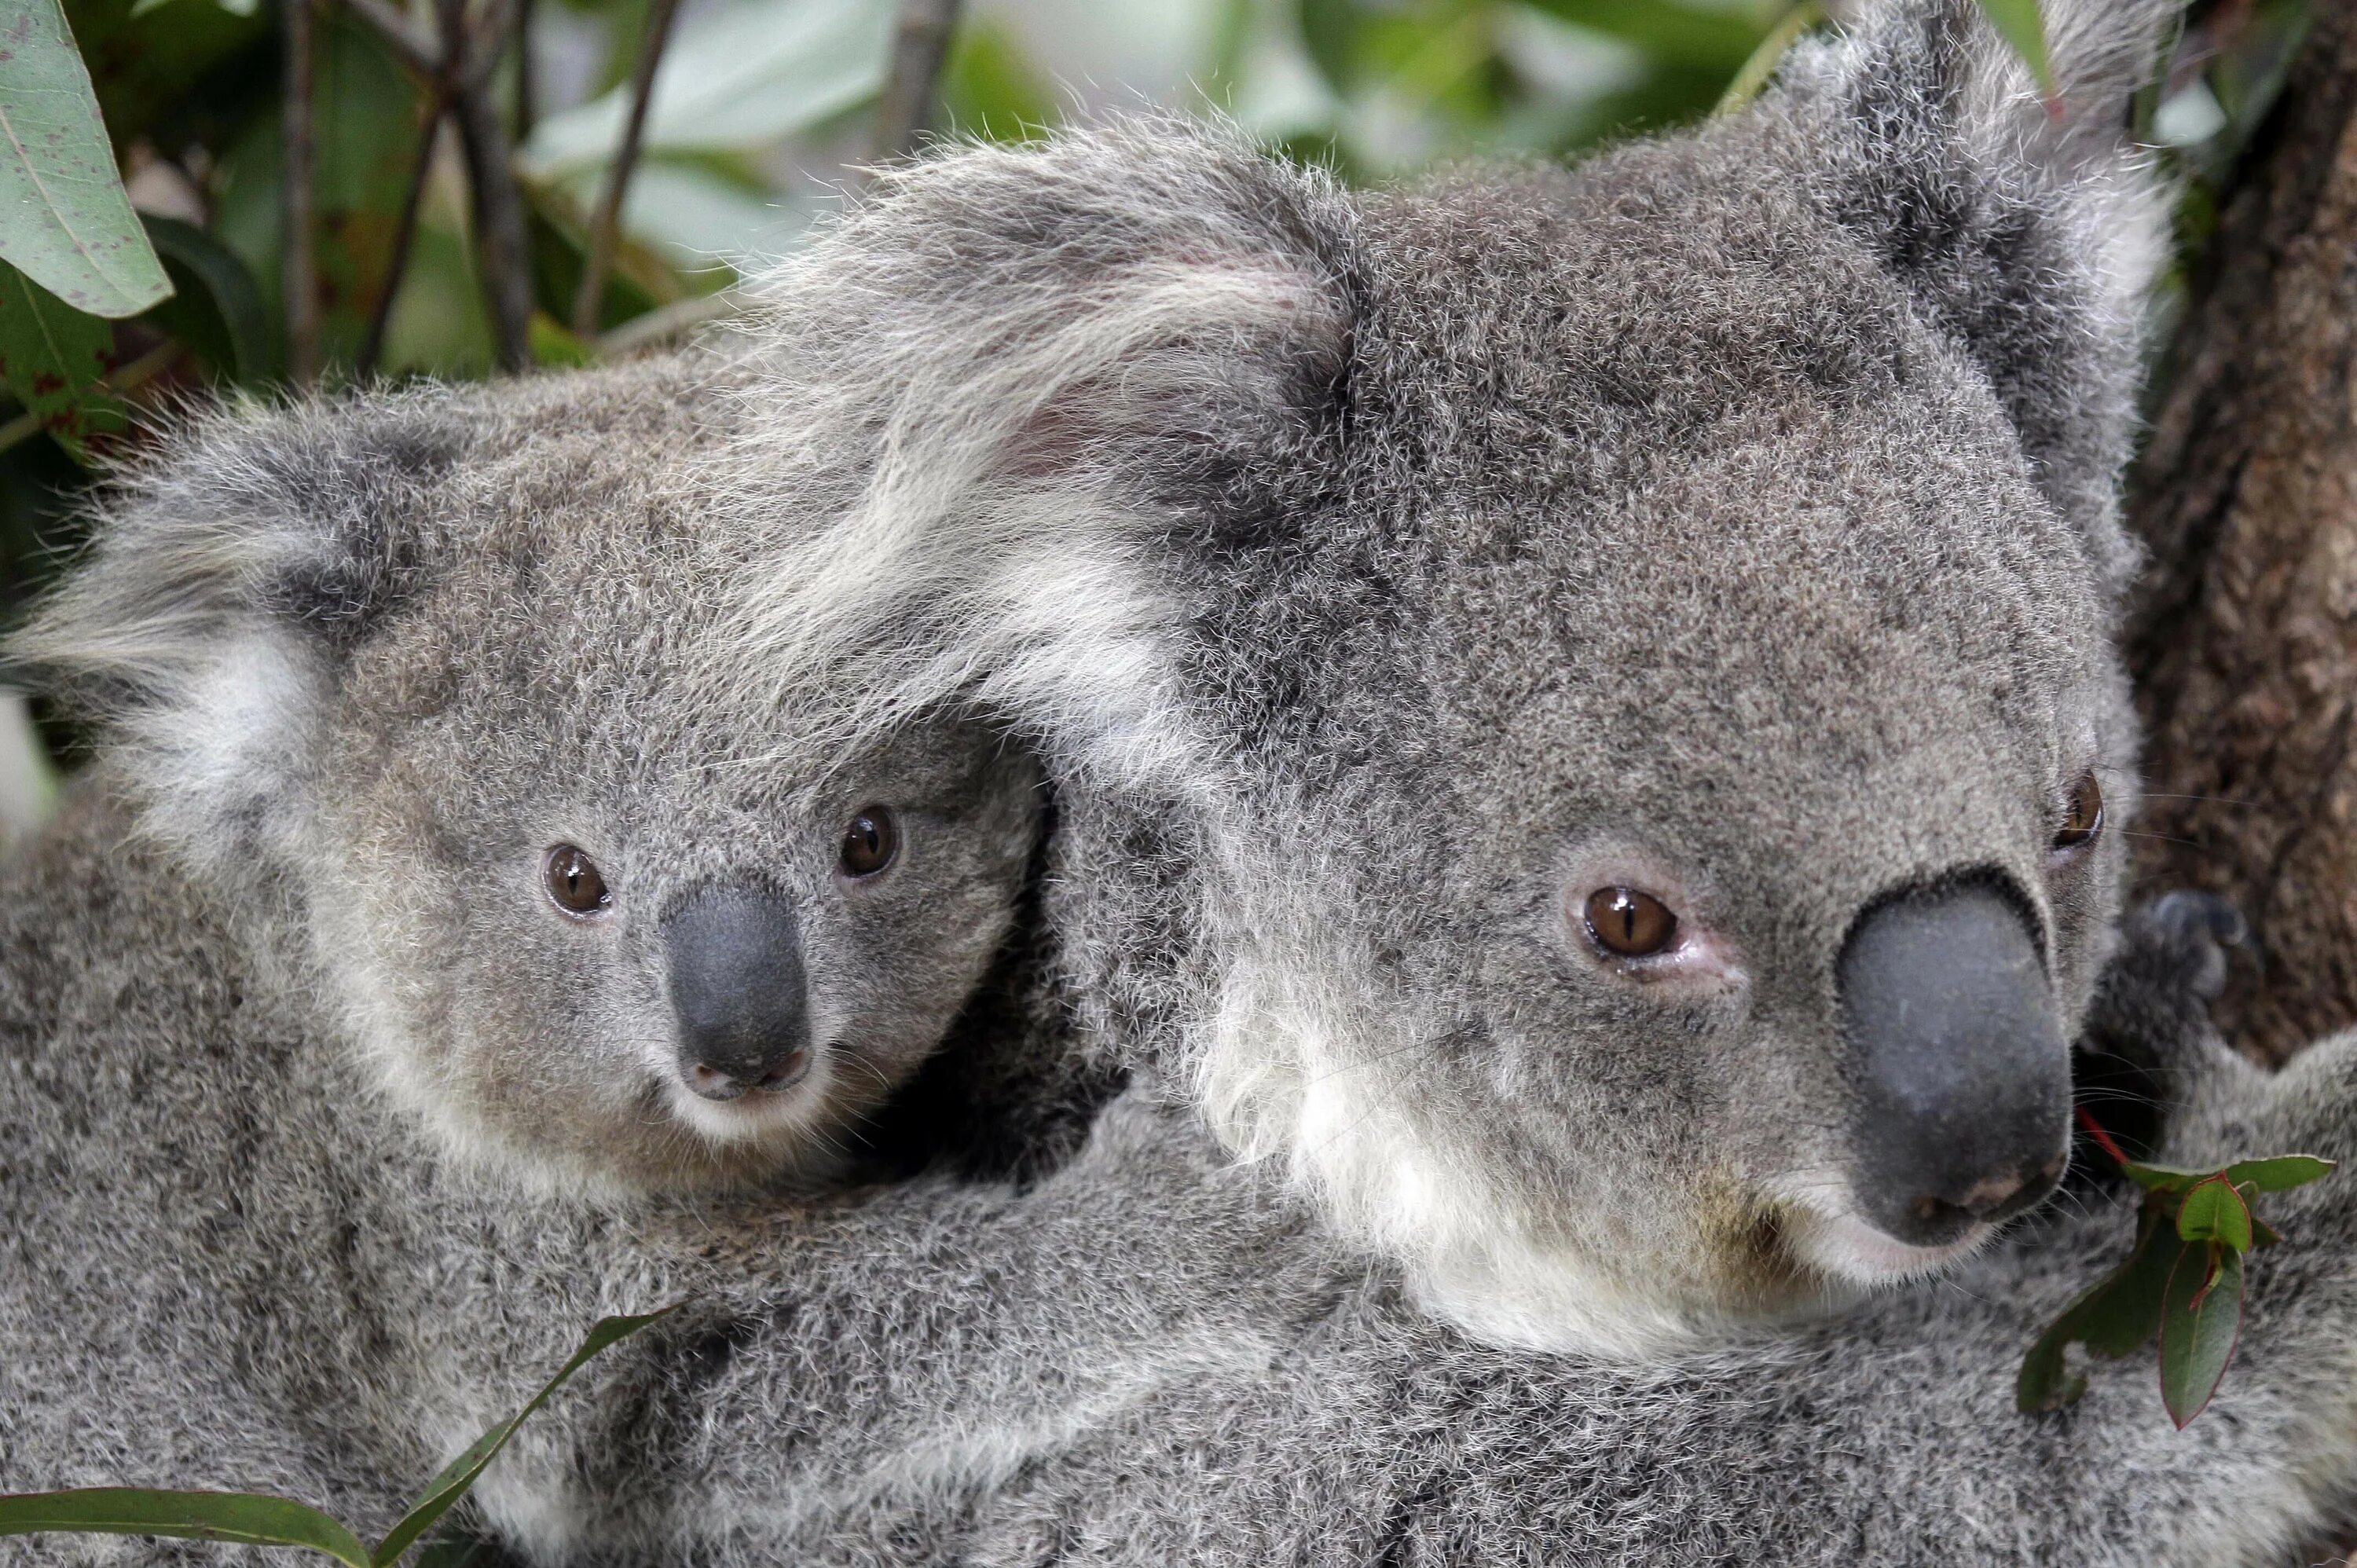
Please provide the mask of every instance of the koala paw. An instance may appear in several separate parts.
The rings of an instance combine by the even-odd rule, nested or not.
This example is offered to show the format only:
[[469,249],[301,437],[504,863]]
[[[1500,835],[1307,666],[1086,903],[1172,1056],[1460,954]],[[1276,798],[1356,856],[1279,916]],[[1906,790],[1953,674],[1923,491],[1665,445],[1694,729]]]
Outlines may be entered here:
[[2222,993],[2227,974],[2227,948],[2241,946],[2248,938],[2248,926],[2235,908],[2215,895],[2188,890],[2170,892],[2132,912],[2124,925],[2122,946],[2112,965],[2115,972],[2129,968],[2147,984],[2161,990],[2173,983],[2206,1007]]
[[2172,1109],[2183,1105],[2199,1077],[2219,1066],[2227,1054],[2212,1023],[2210,1008],[2225,986],[2229,949],[2247,938],[2244,918],[2226,902],[2206,893],[2173,892],[2136,908],[2123,923],[2118,948],[2100,982],[2082,1037],[2076,1064],[2081,1100],[2129,1144],[2150,1146]]

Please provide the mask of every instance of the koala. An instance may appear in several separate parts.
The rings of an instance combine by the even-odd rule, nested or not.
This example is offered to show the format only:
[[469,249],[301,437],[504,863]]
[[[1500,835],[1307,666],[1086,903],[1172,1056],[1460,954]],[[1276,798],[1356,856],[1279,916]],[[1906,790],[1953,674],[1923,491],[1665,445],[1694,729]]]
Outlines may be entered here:
[[[474,391],[421,390],[201,419],[116,487],[91,552],[13,649],[97,721],[95,753],[56,823],[0,866],[0,1491],[123,1483],[275,1489],[383,1526],[402,1498],[516,1398],[506,1383],[441,1402],[437,1369],[511,1345],[518,1377],[549,1372],[597,1311],[655,1306],[709,1287],[712,1216],[781,1212],[877,1177],[901,1094],[973,1037],[975,995],[1009,950],[1040,827],[1037,765],[996,731],[947,714],[847,749],[806,746],[767,695],[731,673],[734,583],[750,546],[699,499],[701,465],[737,414],[726,360],[692,358]],[[57,1561],[79,1542],[0,1543],[0,1561]]]
[[[2026,1347],[2127,1244],[2134,1204],[2121,1195],[2053,1211],[1951,1267],[1948,1287],[1884,1290],[1835,1317],[1643,1363],[1486,1346],[1429,1316],[1389,1271],[1336,1246],[1298,1188],[1227,1157],[1198,1116],[1138,1082],[1101,1114],[1082,1152],[1019,1195],[907,1188],[802,1252],[790,1295],[745,1295],[725,1366],[642,1365],[567,1462],[587,1518],[571,1551],[531,1560],[576,1563],[1360,1563],[1777,1562],[1799,1564],[2095,1563],[2196,1568],[2294,1562],[2357,1501],[2349,1303],[2357,1276],[2357,1212],[2335,1181],[2281,1197],[2287,1240],[2255,1264],[2236,1365],[2209,1413],[2180,1433],[2162,1410],[2150,1357],[2093,1364],[2089,1393],[2064,1413],[2029,1418],[2014,1410],[2014,1377]],[[2208,1024],[2218,930],[2199,901],[2173,897],[2130,918],[2089,1015],[2173,1087],[2161,1158],[2207,1165],[2264,1148],[2357,1155],[2357,1034],[2321,1042],[2276,1076],[2233,1054]],[[952,1250],[917,1304],[866,1289],[886,1227],[923,1214],[916,1251]]]
[[130,486],[102,525],[97,551],[15,644],[108,728],[98,767],[145,829],[206,880],[301,939],[273,942],[336,1009],[330,1040],[365,1061],[374,1087],[451,1153],[528,1181],[622,1193],[823,1178],[849,1150],[848,1133],[931,1057],[1007,931],[1035,832],[1031,765],[977,725],[937,722],[852,760],[799,751],[770,713],[731,694],[717,631],[741,551],[705,530],[685,455],[713,435],[724,392],[682,364],[497,395],[438,392],[201,427]]
[[2130,440],[2145,289],[2166,252],[2166,202],[2123,133],[2129,91],[2152,67],[2169,3],[2053,5],[2058,110],[1970,3],[1868,5],[1846,33],[1797,49],[1774,90],[1744,112],[1562,169],[1462,170],[1406,188],[1357,194],[1213,131],[1155,120],[914,165],[772,284],[766,364],[777,416],[746,430],[736,468],[770,487],[743,508],[794,532],[793,565],[748,589],[780,699],[847,735],[964,690],[1030,735],[1048,757],[1060,811],[1048,920],[1096,1047],[1183,1092],[1237,1156],[1282,1164],[1337,1234],[1400,1266],[1424,1308],[1487,1343],[1645,1359],[1777,1326],[1954,1265],[2057,1188],[2070,1152],[2070,1049],[2111,942],[2136,788],[2136,736],[2112,633],[2136,557],[2114,495]]
[[489,1523],[544,1563],[2105,1563],[2193,1566],[2280,1562],[2357,1506],[2352,1221],[2344,1176],[2285,1197],[2286,1244],[2259,1260],[2234,1374],[2200,1423],[2172,1432],[2146,1359],[2098,1364],[2078,1405],[2038,1418],[2014,1409],[2015,1373],[2036,1334],[2121,1255],[2135,1222],[2116,1190],[2047,1206],[2069,1159],[2072,1039],[2131,1048],[2169,1096],[2159,1158],[2357,1153],[2357,1036],[2327,1041],[2274,1078],[2226,1051],[2205,1016],[2222,923],[2183,899],[2119,921],[2136,739],[2110,638],[2136,554],[2115,516],[2160,202],[2117,128],[2169,7],[2058,0],[2045,7],[2063,91],[2055,113],[1968,0],[1884,0],[1796,58],[1747,112],[1566,170],[1464,171],[1405,190],[1351,195],[1210,131],[1158,121],[915,165],[780,277],[757,365],[771,407],[726,464],[749,517],[801,527],[788,572],[749,571],[755,645],[800,723],[856,736],[958,693],[1016,723],[1044,754],[1058,805],[1039,918],[1070,1045],[1133,1069],[1077,1155],[1030,1187],[984,1193],[915,1183],[845,1212],[694,1341],[624,1346],[602,1401],[530,1438],[548,1510],[496,1500]]

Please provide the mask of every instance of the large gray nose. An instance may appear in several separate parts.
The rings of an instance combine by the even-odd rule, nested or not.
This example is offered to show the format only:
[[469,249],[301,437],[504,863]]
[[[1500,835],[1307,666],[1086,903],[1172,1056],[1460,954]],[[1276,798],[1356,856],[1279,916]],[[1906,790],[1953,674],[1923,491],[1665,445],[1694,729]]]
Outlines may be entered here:
[[2051,989],[2024,914],[1996,887],[1969,884],[1898,898],[1872,909],[1854,928],[1839,958],[1838,979],[1852,1073],[1854,1187],[1867,1218],[1893,1239],[1931,1247],[1956,1240],[1977,1220],[2002,1220],[2053,1191],[2067,1162],[2072,1097],[2068,1048],[2059,1025]]
[[788,901],[766,891],[717,886],[695,895],[663,922],[673,1000],[680,1031],[680,1070],[691,1090],[708,1100],[733,1100],[749,1091],[777,1091],[790,1087],[806,1073],[811,1058],[805,975],[796,912]]

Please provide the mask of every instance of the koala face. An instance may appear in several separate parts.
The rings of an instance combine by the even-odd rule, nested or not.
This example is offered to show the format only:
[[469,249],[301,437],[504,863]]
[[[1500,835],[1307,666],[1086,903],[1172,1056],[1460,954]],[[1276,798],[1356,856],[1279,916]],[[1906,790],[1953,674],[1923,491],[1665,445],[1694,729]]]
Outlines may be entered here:
[[858,1145],[858,1123],[939,1047],[1006,934],[1036,835],[1036,767],[978,724],[932,717],[855,746],[809,745],[726,663],[730,591],[745,551],[698,499],[697,464],[725,438],[726,396],[684,363],[481,389],[375,397],[199,428],[121,499],[93,560],[32,630],[27,651],[94,688],[114,727],[110,759],[130,776],[154,823],[219,875],[263,875],[295,897],[244,902],[297,911],[289,948],[389,1095],[457,1152],[526,1180],[624,1192],[823,1178]]
[[[2109,639],[2133,556],[2113,499],[2132,423],[2141,291],[2163,252],[2163,209],[2116,132],[2169,5],[2053,0],[2047,16],[2064,89],[2054,113],[1971,0],[1876,0],[1845,36],[1799,49],[1774,91],[1743,114],[1564,171],[1480,172],[1364,197],[1176,124],[1126,127],[920,167],[775,285],[785,502],[828,513],[846,566],[902,584],[880,605],[781,584],[761,646],[789,671],[853,656],[917,703],[964,675],[1045,737],[1060,782],[1059,924],[1101,1027],[1196,1091],[1233,1147],[1284,1158],[1341,1230],[1400,1261],[1428,1304],[1487,1338],[1641,1354],[1940,1266],[2052,1189],[2069,1151],[2069,1047],[2110,937],[2136,793],[2133,725]],[[891,433],[844,488],[810,481],[812,386],[835,389],[845,448]]]

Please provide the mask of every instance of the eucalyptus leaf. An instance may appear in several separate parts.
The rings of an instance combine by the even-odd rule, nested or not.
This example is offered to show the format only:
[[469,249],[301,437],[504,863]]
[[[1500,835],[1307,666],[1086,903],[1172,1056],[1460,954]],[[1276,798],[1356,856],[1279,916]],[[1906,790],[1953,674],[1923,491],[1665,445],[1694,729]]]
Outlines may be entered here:
[[[650,156],[707,151],[735,152],[772,144],[833,118],[873,97],[883,83],[895,8],[870,0],[746,0],[683,16],[659,64],[641,145]],[[607,164],[619,144],[630,95],[626,86],[540,122],[519,156],[527,171],[543,180]]]
[[2149,1343],[2158,1327],[2164,1290],[2184,1244],[2158,1208],[2147,1208],[2142,1214],[2136,1240],[2127,1257],[2099,1283],[2074,1300],[2037,1341],[2026,1358],[2017,1382],[2017,1406],[2028,1414],[2053,1410],[2074,1402],[2085,1391],[2085,1377],[2068,1372],[2065,1351],[2072,1343],[2083,1343],[2090,1353],[2117,1359]]
[[393,1563],[457,1506],[524,1421],[532,1415],[586,1363],[613,1345],[679,1309],[676,1305],[649,1315],[609,1316],[597,1322],[571,1358],[515,1415],[487,1431],[429,1482],[424,1494],[378,1546],[372,1561],[381,1568]]
[[323,1553],[354,1568],[376,1568],[371,1553],[345,1526],[317,1510],[286,1499],[255,1494],[116,1488],[95,1488],[0,1497],[0,1537],[50,1532],[122,1534],[215,1541],[236,1544],[304,1547]]
[[109,318],[136,315],[167,295],[171,287],[124,189],[90,76],[72,38],[59,0],[15,0],[0,21],[0,258],[75,308]]
[[2253,1243],[2253,1219],[2247,1202],[2222,1171],[2193,1185],[2182,1197],[2176,1219],[2177,1233],[2187,1242],[2212,1242],[2222,1244],[2238,1253],[2249,1251]]
[[2122,1162],[2121,1170],[2130,1179],[2148,1191],[2173,1194],[2184,1192],[2196,1184],[2219,1173],[2213,1170],[2198,1170],[2136,1162]]
[[1665,63],[1706,72],[1724,80],[1730,78],[1754,52],[1762,33],[1740,10],[1724,6],[1710,8],[1668,0],[1531,0],[1535,9],[1631,44]]
[[0,263],[0,379],[47,432],[78,461],[86,461],[86,438],[121,424],[119,408],[102,386],[113,333],[108,322],[74,309],[6,263]]
[[2028,65],[2041,90],[2050,96],[2058,90],[2052,69],[2040,0],[1980,0],[1983,9],[1995,27]]
[[2336,1162],[2304,1154],[2238,1161],[2225,1168],[2224,1175],[2236,1187],[2252,1186],[2262,1193],[2287,1190],[2317,1181],[2336,1168]]
[[192,224],[168,218],[142,215],[150,238],[178,283],[193,284],[149,312],[147,318],[192,348],[217,371],[241,382],[254,383],[269,378],[273,371],[273,320],[260,287],[243,262],[221,242]]
[[2159,1361],[2163,1401],[2172,1421],[2180,1431],[2205,1409],[2232,1359],[2242,1320],[2244,1279],[2243,1256],[2230,1248],[2212,1243],[2185,1249],[2170,1276],[2161,1315]]

